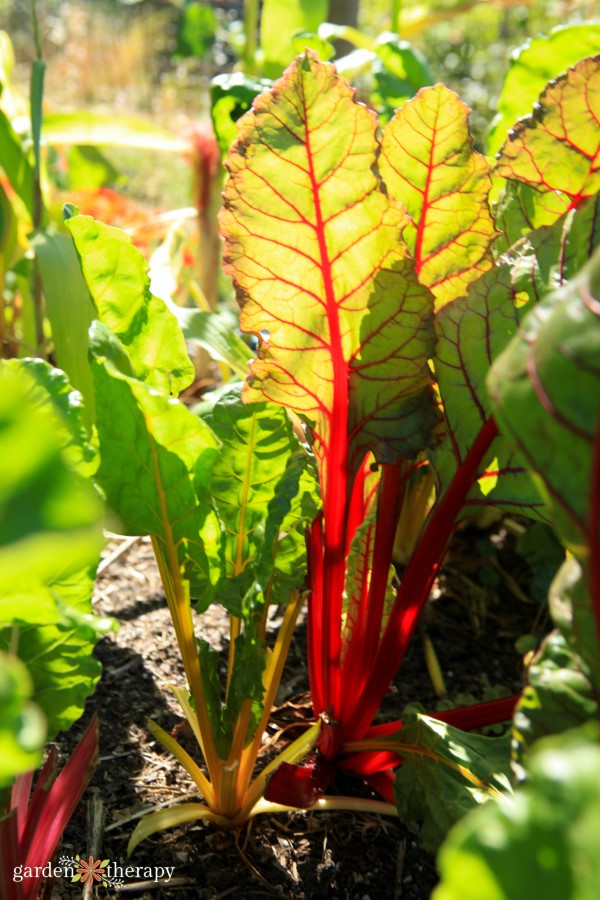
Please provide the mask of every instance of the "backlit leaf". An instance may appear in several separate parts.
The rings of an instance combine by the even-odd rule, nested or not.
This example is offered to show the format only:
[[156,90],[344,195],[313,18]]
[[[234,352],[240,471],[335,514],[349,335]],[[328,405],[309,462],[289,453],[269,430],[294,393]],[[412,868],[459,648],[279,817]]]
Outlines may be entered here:
[[600,51],[600,23],[589,22],[568,25],[555,28],[546,36],[537,36],[513,53],[510,65],[497,106],[498,113],[488,140],[488,152],[493,155],[504,141],[508,131],[520,117],[528,114],[549,81],[564,72],[583,58],[596,54]]
[[[405,218],[381,190],[372,169],[377,148],[374,115],[356,102],[351,88],[335,74],[335,69],[309,52],[288,68],[282,80],[255,100],[253,110],[240,120],[238,140],[226,161],[230,172],[221,224],[226,239],[225,258],[242,306],[241,329],[262,337],[245,391],[247,401],[271,399],[304,414],[311,422],[322,487],[327,492],[327,472],[356,472],[367,450],[412,456],[428,442],[433,418],[427,360],[433,350],[430,293],[419,284],[397,236]],[[345,488],[337,502],[339,516]]]
[[473,150],[467,122],[468,109],[455,94],[442,84],[420,90],[415,98],[400,109],[384,130],[379,168],[388,191],[408,213],[409,222],[402,233],[414,257],[420,281],[431,289],[435,296],[437,308],[466,293],[467,286],[492,265],[489,250],[495,231],[488,204],[490,166],[484,157]]
[[562,191],[575,203],[600,191],[600,56],[583,60],[547,86],[533,114],[519,121],[509,135],[499,154],[496,173],[502,177],[527,183],[542,191]]

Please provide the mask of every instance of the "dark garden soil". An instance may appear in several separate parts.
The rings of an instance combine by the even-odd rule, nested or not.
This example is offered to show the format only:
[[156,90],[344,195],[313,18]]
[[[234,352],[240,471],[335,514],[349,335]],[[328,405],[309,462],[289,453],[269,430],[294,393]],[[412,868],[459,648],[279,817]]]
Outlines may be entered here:
[[[122,627],[100,641],[96,651],[105,671],[81,721],[59,744],[68,753],[95,710],[100,719],[100,758],[91,786],[64,836],[61,852],[139,867],[176,867],[169,884],[144,883],[144,877],[131,877],[118,892],[150,900],[230,897],[383,898],[394,900],[427,900],[437,878],[434,857],[420,848],[417,825],[400,825],[396,819],[361,813],[304,813],[258,818],[239,833],[224,832],[202,823],[161,832],[141,843],[129,860],[126,853],[127,842],[143,811],[173,803],[192,791],[186,773],[149,734],[145,719],[150,716],[169,731],[183,721],[169,685],[183,685],[182,667],[148,539],[114,539],[108,546],[95,596],[95,612],[116,617]],[[452,547],[446,567],[425,617],[427,633],[437,650],[450,698],[467,703],[460,695],[469,693],[474,701],[520,690],[523,663],[513,644],[518,636],[536,629],[537,606],[527,598],[528,571],[512,549],[514,540],[503,524],[490,533],[473,530],[460,533]],[[305,660],[304,627],[298,625],[271,725],[273,738],[286,725],[311,718]],[[398,717],[407,702],[418,700],[431,710],[438,704],[425,664],[421,641],[416,637],[385,703],[385,717]],[[226,616],[216,607],[197,620],[197,632],[222,650],[227,644]],[[82,887],[63,879],[55,884],[53,898],[81,897]],[[340,793],[369,796],[360,783],[346,782],[334,786]],[[94,819],[105,812],[105,821],[95,845],[89,843]],[[115,889],[84,888],[84,897],[115,897]],[[287,729],[286,739],[301,732]]]

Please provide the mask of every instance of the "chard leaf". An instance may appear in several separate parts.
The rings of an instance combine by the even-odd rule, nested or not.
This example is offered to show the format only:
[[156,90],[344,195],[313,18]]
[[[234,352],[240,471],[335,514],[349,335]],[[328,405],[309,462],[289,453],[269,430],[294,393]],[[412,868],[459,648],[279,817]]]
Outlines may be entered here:
[[488,385],[497,416],[505,432],[515,440],[533,472],[537,488],[547,504],[561,538],[576,555],[584,559],[588,556],[589,527],[592,499],[591,491],[594,442],[600,419],[600,319],[598,298],[600,294],[600,250],[595,255],[576,278],[558,292],[549,295],[526,316],[518,334],[495,363],[489,374]]
[[491,187],[490,166],[485,158],[473,150],[467,119],[469,110],[456,95],[442,84],[422,89],[414,99],[403,106],[384,130],[379,168],[388,191],[405,209],[410,219],[402,233],[415,259],[415,267],[421,282],[429,287],[435,296],[437,308],[466,293],[467,286],[491,266],[490,244],[496,234],[488,203],[488,195]]
[[559,632],[553,631],[545,640],[528,669],[528,683],[520,698],[515,711],[513,725],[513,755],[517,765],[522,767],[536,741],[546,736],[558,734],[583,724],[597,716],[598,709],[596,692],[591,671],[579,654],[570,646],[566,638]]
[[[436,320],[438,339],[435,369],[443,406],[445,439],[430,455],[436,475],[438,495],[444,492],[459,472],[482,430],[491,419],[491,405],[487,395],[485,379],[489,367],[518,329],[519,311],[516,301],[517,292],[512,282],[513,271],[507,260],[502,260],[472,286],[467,297],[455,300],[439,311]],[[464,512],[474,505],[489,504],[535,517],[544,517],[544,507],[521,460],[505,439],[500,436],[495,439],[487,452],[477,480],[469,492]]]
[[493,154],[499,149],[509,130],[521,116],[527,115],[550,80],[555,78],[582,59],[600,52],[600,24],[592,22],[554,28],[546,37],[537,36],[513,53],[510,65],[497,106],[498,114],[494,121],[488,142],[488,153]]
[[573,205],[585,198],[593,196],[600,190],[600,71],[600,56],[583,60],[547,86],[542,94],[533,114],[519,121],[511,132],[499,153],[496,173],[507,179],[520,181],[535,187],[542,195],[549,191],[560,191],[567,195]]
[[[223,571],[216,592],[221,603],[237,616],[244,615],[243,606],[251,602],[252,589],[268,592],[268,602],[285,603],[290,588],[302,584],[305,571],[304,528],[317,512],[313,497],[315,490],[308,471],[308,457],[301,449],[287,414],[281,407],[265,403],[243,404],[240,384],[226,390],[205,420],[221,444],[221,451],[212,469],[210,494],[223,531]],[[285,542],[282,571],[278,552]],[[275,594],[272,589],[274,575],[279,575]]]
[[403,765],[397,770],[394,791],[400,818],[404,821],[414,820],[423,821],[422,840],[425,847],[435,849],[446,835],[450,827],[472,808],[492,798],[497,799],[510,791],[509,772],[509,736],[498,738],[463,732],[447,724],[420,713],[409,707],[402,718],[405,724],[397,734],[396,748],[403,758]]
[[65,224],[72,236],[81,262],[82,271],[97,311],[97,316],[119,339],[127,351],[136,376],[158,390],[176,395],[191,383],[193,376],[193,367],[188,357],[183,336],[176,319],[164,302],[151,294],[147,263],[124,232],[96,221],[88,216],[77,215],[66,220]]
[[470,814],[452,831],[439,856],[438,863],[442,881],[433,894],[433,900],[512,900],[516,898],[543,897],[547,900],[594,900],[600,888],[600,858],[597,851],[600,840],[600,751],[597,725],[591,728],[577,729],[560,737],[542,740],[532,753],[530,764],[531,777],[523,789],[516,792],[510,801],[499,804],[488,804]]
[[90,610],[95,568],[103,542],[101,529],[102,505],[88,477],[95,465],[81,419],[80,398],[70,387],[63,374],[39,361],[13,361],[0,364],[0,453],[3,463],[0,475],[0,588],[3,599],[0,615],[0,648],[14,651],[29,670],[33,685],[33,698],[46,715],[50,739],[77,720],[100,674],[100,664],[91,657],[99,630]]
[[177,307],[174,311],[186,340],[196,343],[205,348],[213,358],[220,360],[226,363],[237,376],[244,378],[248,371],[248,367],[251,357],[251,350],[237,334],[233,326],[231,319],[220,313]]
[[212,600],[212,588],[219,574],[218,550],[221,538],[219,525],[206,497],[206,490],[211,468],[217,455],[218,442],[206,424],[195,417],[186,407],[118,368],[126,363],[123,349],[116,338],[100,323],[94,323],[90,333],[92,366],[96,395],[96,421],[100,445],[101,461],[97,476],[111,507],[119,517],[124,533],[155,535],[164,550],[165,558],[173,561],[172,553],[176,552],[176,565],[185,566],[185,577],[204,588],[200,604],[204,610]]
[[[241,330],[260,336],[259,351],[244,391],[245,401],[273,400],[306,416],[310,421],[325,503],[325,519],[342,520],[347,473],[354,476],[369,448],[381,456],[413,456],[429,441],[434,414],[427,360],[433,351],[430,294],[418,281],[397,235],[405,218],[381,190],[373,168],[377,149],[375,115],[354,100],[354,93],[329,63],[322,63],[309,51],[290,66],[275,87],[256,98],[252,110],[239,121],[239,137],[226,160],[230,175],[225,191],[221,223],[225,239],[226,270],[232,275],[241,307]],[[329,499],[329,473],[334,473],[333,496]]]

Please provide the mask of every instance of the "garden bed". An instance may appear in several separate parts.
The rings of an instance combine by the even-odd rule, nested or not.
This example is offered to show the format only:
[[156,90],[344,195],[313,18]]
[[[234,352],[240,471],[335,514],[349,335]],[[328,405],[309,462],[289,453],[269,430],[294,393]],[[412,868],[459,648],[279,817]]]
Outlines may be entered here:
[[[193,788],[180,765],[154,741],[145,724],[149,715],[168,730],[177,728],[179,739],[185,744],[185,727],[168,685],[183,683],[182,667],[149,541],[118,538],[109,543],[96,589],[95,612],[117,618],[120,629],[101,641],[96,651],[105,671],[81,721],[61,743],[61,749],[69,750],[95,710],[100,718],[100,758],[93,781],[63,840],[61,852],[110,860],[126,867],[176,867],[168,884],[148,883],[144,877],[129,877],[120,892],[145,897],[209,898],[270,896],[351,898],[382,897],[422,900],[429,897],[436,880],[435,857],[420,848],[417,826],[360,812],[308,813],[259,817],[239,833],[226,832],[201,824],[165,831],[144,841],[129,859],[125,848],[141,813],[187,796]],[[464,693],[480,700],[501,689],[514,693],[521,684],[521,658],[513,646],[517,637],[531,629],[537,607],[516,597],[507,584],[507,570],[526,585],[528,573],[503,525],[489,534],[475,530],[460,533],[453,543],[446,571],[437,588],[438,600],[429,604],[426,628],[439,656],[450,697],[460,703]],[[285,739],[296,736],[312,714],[308,698],[304,626],[301,622],[296,631],[271,726],[269,754],[276,746],[279,732],[285,728]],[[407,702],[418,700],[431,710],[438,704],[417,637],[385,702],[386,718],[398,717]],[[215,606],[199,619],[197,632],[221,651],[227,644],[227,617]],[[94,814],[102,807],[106,814],[100,847],[88,845]],[[336,783],[336,791],[354,796],[367,795],[360,782],[349,780]],[[61,879],[55,886],[55,897],[74,897],[82,887]],[[493,594],[479,583],[489,579],[490,559],[501,577]],[[115,896],[115,890],[94,886],[95,897]]]

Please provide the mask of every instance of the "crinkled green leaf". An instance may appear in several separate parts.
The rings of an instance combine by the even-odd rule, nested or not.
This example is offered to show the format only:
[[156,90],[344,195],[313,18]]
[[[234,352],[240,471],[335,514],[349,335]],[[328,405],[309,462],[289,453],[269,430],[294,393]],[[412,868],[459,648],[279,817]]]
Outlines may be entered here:
[[498,804],[488,804],[467,816],[452,832],[437,859],[442,881],[432,895],[434,900],[517,900],[542,896],[547,900],[596,900],[600,890],[600,752],[597,726],[591,730],[577,729],[560,737],[542,741],[531,754],[529,782],[509,800]]
[[124,232],[96,221],[90,217],[77,215],[68,219],[65,223],[73,238],[87,285],[97,311],[97,318],[110,328],[126,348],[136,376],[158,390],[176,395],[191,383],[193,377],[193,367],[187,355],[184,339],[176,319],[164,302],[151,294],[147,263]]
[[32,770],[39,764],[46,738],[46,720],[40,709],[31,700],[33,686],[30,675],[25,665],[15,656],[0,652],[0,789],[9,786],[18,774]]
[[535,742],[543,737],[558,734],[583,724],[596,716],[598,709],[591,671],[584,661],[573,649],[562,634],[554,630],[545,640],[528,669],[528,682],[515,710],[513,726],[513,755],[517,764],[523,766]]
[[491,266],[490,244],[496,234],[488,203],[488,195],[491,187],[490,166],[484,157],[473,150],[467,119],[469,110],[456,95],[442,84],[420,90],[415,98],[400,109],[384,129],[379,169],[390,195],[400,203],[410,218],[402,233],[414,257],[420,281],[431,289],[436,298],[437,308],[466,293],[467,286]]
[[168,547],[176,547],[178,565],[185,566],[185,578],[205,584],[207,592],[200,600],[204,609],[211,601],[210,590],[218,574],[217,554],[220,541],[220,528],[206,498],[206,486],[217,452],[218,443],[210,429],[184,406],[119,369],[115,362],[123,363],[123,349],[115,337],[100,323],[94,323],[90,333],[90,346],[93,359],[92,368],[96,393],[96,421],[100,445],[101,461],[97,476],[110,505],[119,518],[124,534],[154,534],[165,549],[166,558],[171,559]]
[[[284,603],[289,597],[281,595],[282,581],[290,588],[301,585],[305,570],[304,528],[316,513],[314,484],[306,473],[308,460],[294,435],[291,422],[283,409],[269,403],[243,404],[241,398],[241,385],[234,385],[224,393],[205,419],[222,445],[211,474],[210,495],[223,530],[223,564],[222,579],[216,589],[219,600],[237,615],[242,615],[242,602],[254,584],[267,593],[267,602]],[[280,568],[279,549],[285,542],[284,571]],[[279,590],[273,593],[273,579],[278,575]]]
[[[472,286],[467,297],[457,299],[440,310],[436,318],[438,338],[435,366],[444,413],[444,439],[430,455],[437,479],[438,494],[444,491],[464,462],[477,437],[491,416],[491,405],[487,395],[485,378],[490,365],[517,331],[520,311],[517,302],[517,293],[512,283],[513,269],[504,259]],[[484,460],[479,477],[468,495],[466,510],[472,505],[489,504],[535,517],[544,515],[544,508],[525,468],[514,448],[500,435],[493,442]]]
[[509,737],[494,738],[465,732],[408,708],[403,717],[404,726],[396,735],[398,752],[403,756],[403,762],[396,774],[394,792],[400,817],[404,821],[414,820],[423,821],[422,839],[424,846],[433,849],[438,846],[452,825],[474,807],[492,798],[497,799],[510,792],[509,771]]
[[494,122],[488,141],[488,153],[494,154],[504,141],[508,131],[520,117],[528,114],[549,81],[555,78],[582,59],[600,52],[600,24],[590,22],[563,26],[554,29],[546,36],[537,36],[513,53],[510,65],[497,106],[498,114]]
[[600,188],[600,56],[583,60],[547,86],[542,94],[533,114],[519,121],[509,135],[498,155],[496,174],[506,179],[524,182],[536,188],[542,193],[549,191],[562,191],[574,204],[597,193]]
[[592,499],[590,495],[593,445],[600,417],[600,301],[600,250],[595,255],[578,276],[558,292],[549,295],[526,316],[517,335],[491,369],[488,383],[497,416],[504,430],[515,441],[535,475],[537,487],[549,508],[560,536],[577,555],[587,556],[588,526]]

